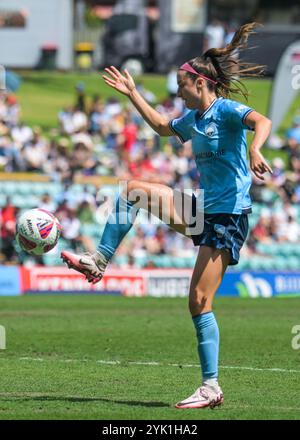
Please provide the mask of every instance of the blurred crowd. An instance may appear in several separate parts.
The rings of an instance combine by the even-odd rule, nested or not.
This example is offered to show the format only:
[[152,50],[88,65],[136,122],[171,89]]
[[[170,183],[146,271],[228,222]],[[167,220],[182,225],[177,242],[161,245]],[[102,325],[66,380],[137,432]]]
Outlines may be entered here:
[[[87,97],[84,83],[76,85],[74,105],[63,108],[57,116],[58,122],[53,135],[44,132],[38,127],[31,127],[24,123],[18,98],[14,95],[1,96],[0,101],[0,169],[5,172],[35,172],[49,175],[52,182],[61,182],[63,189],[54,196],[44,193],[38,205],[56,214],[63,226],[63,237],[71,248],[77,251],[87,250],[93,252],[97,243],[94,238],[85,233],[84,225],[99,224],[99,237],[111,205],[111,199],[107,196],[97,198],[97,187],[92,191],[87,189],[75,194],[71,187],[77,174],[88,176],[117,176],[120,180],[133,178],[157,181],[179,189],[190,188],[195,190],[198,186],[199,175],[194,162],[190,142],[182,145],[176,137],[161,139],[142,119],[130,104],[122,104],[115,96],[105,100],[100,96]],[[284,152],[272,160],[273,174],[265,176],[265,181],[260,181],[253,176],[252,199],[261,209],[256,223],[250,232],[248,242],[243,251],[245,255],[257,252],[256,247],[258,242],[286,241],[300,243],[300,229],[297,209],[300,205],[300,116],[296,116],[291,127],[279,142],[278,137],[273,146]],[[128,256],[128,261],[134,264],[134,258],[152,255],[195,256],[197,250],[190,241],[161,224],[155,225],[143,221],[135,226],[134,233],[125,239],[117,254]],[[2,261],[18,261],[19,255],[12,246],[18,209],[9,198],[1,210],[1,245]],[[181,100],[177,98],[174,83],[174,71],[168,77],[166,98],[160,101],[139,82],[138,88],[148,102],[169,119],[179,117],[184,111]]]

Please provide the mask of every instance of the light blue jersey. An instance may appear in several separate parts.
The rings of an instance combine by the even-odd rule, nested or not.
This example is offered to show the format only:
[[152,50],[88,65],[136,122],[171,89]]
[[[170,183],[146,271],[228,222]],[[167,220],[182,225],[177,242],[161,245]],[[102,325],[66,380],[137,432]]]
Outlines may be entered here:
[[180,118],[170,121],[170,127],[183,143],[192,139],[192,149],[200,176],[200,189],[204,189],[204,207],[205,213],[228,213],[239,214],[251,212],[251,200],[249,194],[251,183],[251,176],[248,168],[246,130],[252,129],[245,125],[245,118],[254,109],[229,99],[217,98],[204,113],[200,114],[198,110],[192,110]]

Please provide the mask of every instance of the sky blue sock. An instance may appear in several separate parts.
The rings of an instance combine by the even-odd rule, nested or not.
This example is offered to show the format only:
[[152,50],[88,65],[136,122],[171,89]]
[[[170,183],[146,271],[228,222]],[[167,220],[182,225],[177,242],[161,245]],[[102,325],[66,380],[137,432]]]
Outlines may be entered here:
[[135,220],[138,210],[131,202],[121,196],[119,196],[114,205],[114,207],[108,218],[107,222],[105,226],[104,231],[97,249],[109,260],[111,259],[120,243],[131,228]]
[[217,323],[213,312],[209,312],[199,315],[192,318],[195,326],[198,342],[198,351],[202,370],[202,374],[203,380],[207,379],[218,378],[218,366],[219,344],[219,331]]

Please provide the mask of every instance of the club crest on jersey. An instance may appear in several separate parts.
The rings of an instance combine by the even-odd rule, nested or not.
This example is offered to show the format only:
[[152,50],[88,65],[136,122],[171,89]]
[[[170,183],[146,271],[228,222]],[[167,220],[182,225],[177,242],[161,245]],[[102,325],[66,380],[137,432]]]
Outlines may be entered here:
[[217,128],[215,123],[209,123],[205,129],[205,134],[209,137],[211,137],[217,132]]
[[48,237],[53,227],[54,222],[49,223],[47,222],[39,222],[41,223],[37,223],[37,227],[39,231],[39,233],[42,239],[44,239]]

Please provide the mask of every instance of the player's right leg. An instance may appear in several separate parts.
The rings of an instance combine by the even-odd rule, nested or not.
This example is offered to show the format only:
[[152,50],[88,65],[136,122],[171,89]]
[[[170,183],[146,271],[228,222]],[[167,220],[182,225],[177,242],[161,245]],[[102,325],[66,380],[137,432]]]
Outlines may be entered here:
[[218,249],[207,246],[201,246],[199,252],[192,277],[189,298],[189,306],[196,332],[199,358],[201,366],[202,378],[202,384],[192,395],[176,404],[176,408],[181,409],[214,407],[222,404],[224,399],[222,391],[218,383],[219,330],[216,319],[212,309],[212,305],[215,294],[221,282],[229,262],[230,258],[229,252],[223,249]]
[[[125,236],[131,228],[134,222],[139,209],[146,209],[178,232],[187,235],[187,225],[184,219],[184,213],[192,211],[192,206],[182,208],[181,192],[172,190],[169,186],[156,183],[134,180],[130,180],[127,184],[118,198],[112,211],[109,216],[102,236],[96,253],[92,255],[78,255],[65,251],[62,252],[61,257],[68,267],[84,274],[90,283],[96,283],[101,280],[107,265]],[[186,197],[186,204],[192,204],[192,197]]]

